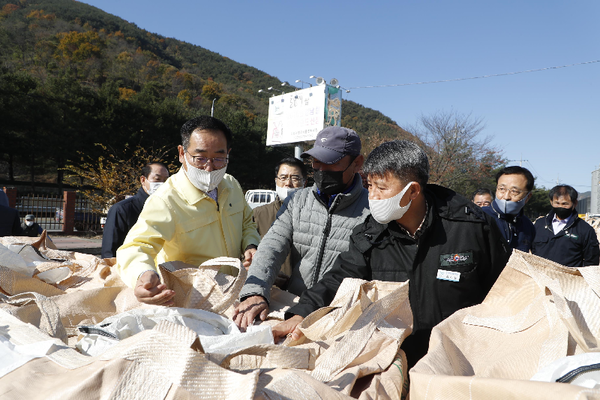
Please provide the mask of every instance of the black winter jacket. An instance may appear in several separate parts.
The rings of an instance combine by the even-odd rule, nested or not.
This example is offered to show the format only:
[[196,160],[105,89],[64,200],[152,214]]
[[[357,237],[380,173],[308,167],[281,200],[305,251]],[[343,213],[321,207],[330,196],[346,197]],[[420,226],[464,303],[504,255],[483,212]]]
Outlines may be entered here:
[[9,206],[0,205],[0,237],[5,236],[22,236],[23,232],[20,223],[19,212],[15,209],[8,207]]
[[532,223],[527,216],[524,215],[522,210],[516,215],[504,214],[498,210],[494,202],[489,206],[484,207],[481,209],[494,218],[504,238],[511,248],[526,252],[530,252],[535,236],[535,229]]
[[553,229],[552,222],[555,213],[551,212],[544,218],[540,218],[535,222],[536,234],[531,253],[569,267],[577,267],[593,265],[599,265],[600,261],[600,249],[597,235],[593,228],[575,214],[566,226],[555,235]]
[[133,196],[123,200],[113,205],[109,210],[103,233],[101,257],[106,258],[116,257],[116,250],[122,245],[127,234],[131,228],[137,221],[145,202],[149,196],[141,186],[137,193]]
[[435,185],[427,185],[424,194],[429,205],[422,235],[416,240],[409,236],[394,222],[384,225],[378,223],[370,215],[363,223],[355,228],[350,238],[349,250],[339,255],[333,267],[318,284],[303,293],[298,304],[290,309],[286,317],[296,314],[304,317],[319,308],[330,304],[344,278],[349,277],[364,279],[402,282],[409,279],[409,298],[413,314],[413,334],[403,344],[411,367],[427,352],[429,337],[433,327],[459,309],[480,303],[491,288],[508,260],[510,252],[492,218],[468,200],[448,189]]

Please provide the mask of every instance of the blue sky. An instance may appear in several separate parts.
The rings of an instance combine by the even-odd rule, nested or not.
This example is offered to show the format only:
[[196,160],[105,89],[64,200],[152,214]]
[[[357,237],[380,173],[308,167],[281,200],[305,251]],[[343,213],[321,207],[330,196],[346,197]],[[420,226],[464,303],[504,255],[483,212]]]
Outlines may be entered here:
[[[455,79],[539,69],[600,60],[600,2],[596,0],[546,1],[507,0],[403,1],[223,1],[183,0],[172,2],[149,0],[85,0],[89,4],[132,22],[149,31],[195,44],[293,83],[297,78],[309,82],[312,75],[338,79],[342,87],[350,88]],[[454,111],[483,119],[485,128],[481,136],[492,136],[492,142],[508,160],[519,160],[537,176],[537,185],[550,188],[558,182],[573,185],[580,193],[591,189],[591,174],[600,164],[600,66],[599,62],[557,69],[488,78],[420,85],[353,89],[343,97],[382,112],[403,127],[414,125],[421,115]]]

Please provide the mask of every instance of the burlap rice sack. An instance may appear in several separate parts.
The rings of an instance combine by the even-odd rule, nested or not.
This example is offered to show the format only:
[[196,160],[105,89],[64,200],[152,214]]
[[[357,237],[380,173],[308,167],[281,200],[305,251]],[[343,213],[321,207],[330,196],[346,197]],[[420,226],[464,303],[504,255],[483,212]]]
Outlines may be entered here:
[[[52,251],[57,267],[63,263],[74,264],[68,279],[52,285],[0,267],[0,324],[6,326],[11,341],[30,341],[55,338],[59,350],[45,357],[32,360],[0,379],[0,398],[100,398],[104,399],[129,398],[159,399],[184,398],[204,399],[223,398],[350,399],[350,395],[364,399],[399,399],[406,394],[406,360],[399,346],[410,331],[412,317],[408,303],[408,284],[350,280],[344,283],[331,306],[308,317],[302,325],[308,339],[303,343],[253,346],[226,356],[203,354],[194,332],[182,326],[165,326],[142,332],[124,340],[101,357],[82,356],[72,348],[78,325],[92,325],[108,317],[140,306],[130,288],[126,287],[115,272],[110,260],[100,260],[92,256],[47,249],[41,253]],[[237,278],[216,273],[222,262],[241,265],[238,259],[211,261],[200,268],[171,262],[160,269],[163,280],[176,291],[175,306],[203,308],[226,316],[231,314],[245,275],[242,267]],[[277,317],[296,300],[293,296],[274,289],[271,315]],[[35,386],[28,384],[30,377],[39,375]]]
[[482,304],[458,311],[433,329],[428,354],[410,370],[410,399],[600,399],[600,390],[561,383],[534,382],[529,380],[542,368],[557,360],[570,355],[600,351],[600,267],[569,268],[530,254],[514,251],[506,267]]

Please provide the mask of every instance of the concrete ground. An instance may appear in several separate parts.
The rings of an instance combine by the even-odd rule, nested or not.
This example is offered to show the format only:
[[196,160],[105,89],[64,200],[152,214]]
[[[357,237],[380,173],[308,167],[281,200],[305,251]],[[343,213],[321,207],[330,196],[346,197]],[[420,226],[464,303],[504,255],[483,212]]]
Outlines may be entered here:
[[102,243],[102,237],[98,236],[89,238],[73,236],[61,236],[50,233],[49,236],[58,249],[90,254],[100,256]]

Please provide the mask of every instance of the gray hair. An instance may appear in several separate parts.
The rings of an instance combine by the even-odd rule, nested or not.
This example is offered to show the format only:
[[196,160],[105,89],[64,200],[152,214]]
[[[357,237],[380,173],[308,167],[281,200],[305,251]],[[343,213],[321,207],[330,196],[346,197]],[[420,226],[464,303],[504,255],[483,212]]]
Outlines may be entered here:
[[363,171],[366,175],[383,176],[390,173],[401,181],[407,183],[411,181],[418,182],[423,187],[426,185],[429,177],[429,162],[426,153],[416,144],[412,142],[403,140],[397,140],[395,141],[385,142],[373,150],[369,155],[363,167]]

